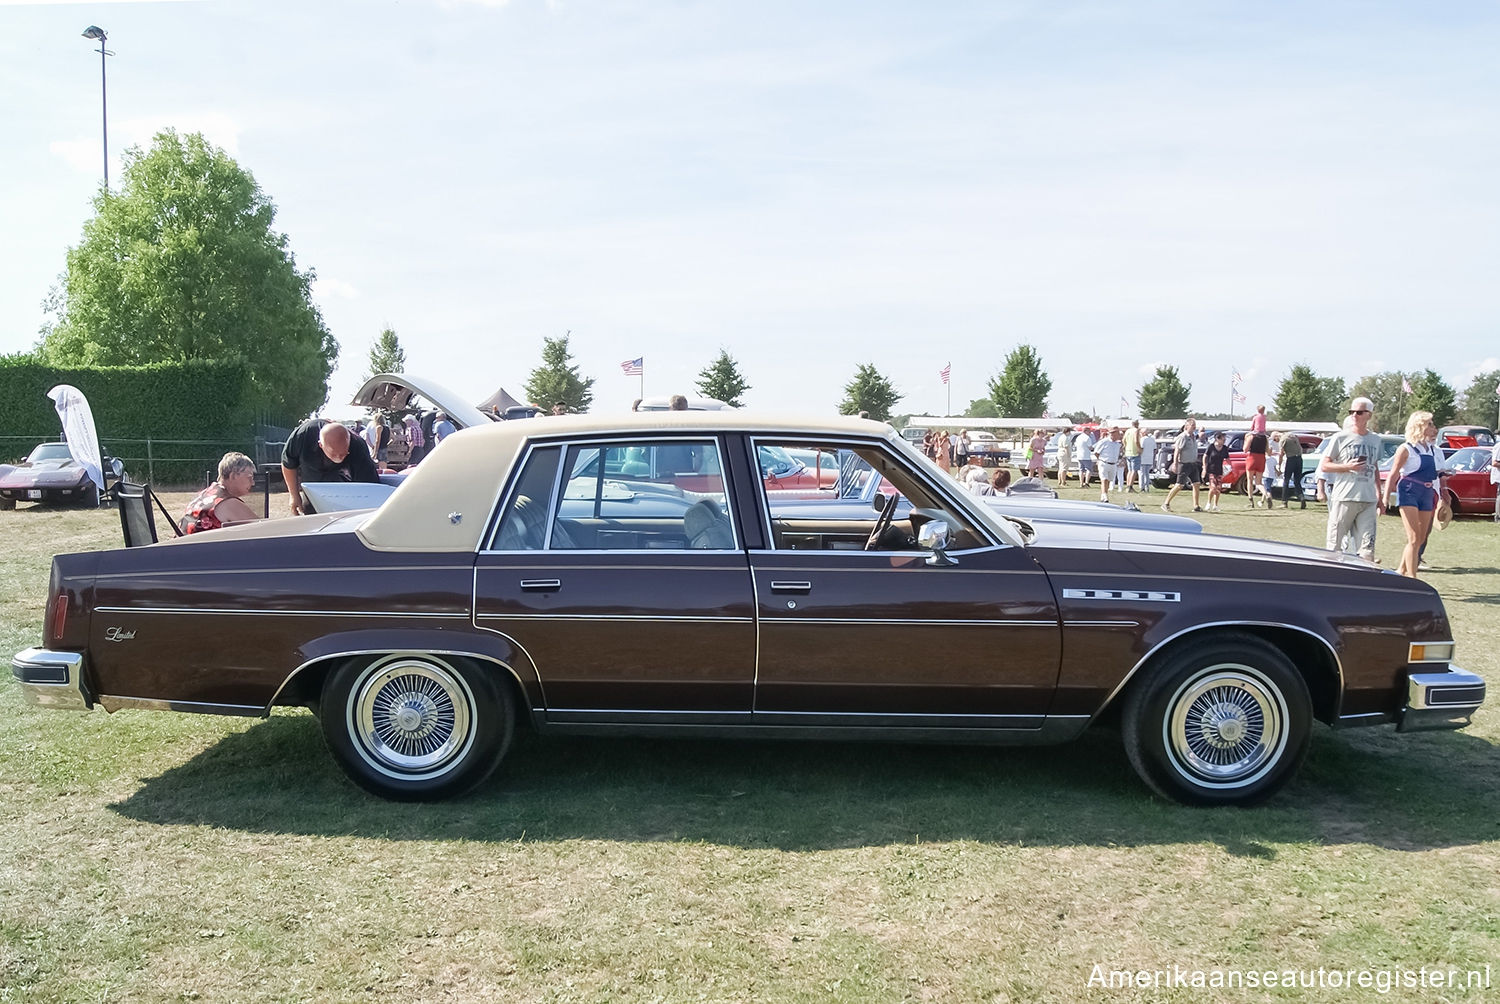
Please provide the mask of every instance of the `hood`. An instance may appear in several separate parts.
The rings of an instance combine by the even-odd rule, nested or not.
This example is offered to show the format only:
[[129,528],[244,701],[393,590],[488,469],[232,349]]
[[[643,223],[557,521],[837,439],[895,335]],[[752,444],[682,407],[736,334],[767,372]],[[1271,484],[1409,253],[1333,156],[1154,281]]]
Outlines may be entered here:
[[0,472],[0,484],[6,487],[69,486],[77,484],[89,477],[80,464],[71,458],[44,460],[33,463],[24,463]]
[[351,402],[355,406],[386,411],[398,411],[408,409],[413,398],[420,398],[446,414],[457,428],[467,428],[487,425],[492,420],[476,407],[451,390],[431,380],[406,374],[379,374],[370,378],[357,392]]
[[1075,522],[1038,522],[1033,523],[1035,537],[1030,543],[1032,547],[1044,551],[1049,548],[1097,548],[1119,553],[1136,553],[1146,556],[1176,555],[1263,561],[1307,567],[1315,566],[1382,571],[1381,567],[1358,557],[1307,546],[1260,539],[1202,533],[1190,534]]
[[1127,508],[1111,503],[997,495],[977,497],[1000,515],[1020,518],[1032,522],[1038,521],[1094,524],[1177,533],[1202,534],[1202,524],[1188,517],[1164,513],[1149,513],[1133,508]]

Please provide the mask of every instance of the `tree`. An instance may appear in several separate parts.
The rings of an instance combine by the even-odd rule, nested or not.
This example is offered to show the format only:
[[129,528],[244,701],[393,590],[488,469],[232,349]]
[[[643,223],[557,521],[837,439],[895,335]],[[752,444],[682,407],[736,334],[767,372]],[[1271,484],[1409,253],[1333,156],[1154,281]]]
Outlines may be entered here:
[[380,332],[370,350],[368,368],[365,376],[366,380],[380,374],[394,374],[404,372],[406,364],[405,352],[394,329],[387,327]]
[[1052,383],[1041,367],[1041,359],[1031,345],[1021,344],[1008,355],[1001,376],[990,379],[988,387],[1000,417],[1040,417],[1045,410]]
[[569,349],[569,333],[559,338],[544,338],[542,365],[532,371],[524,387],[528,400],[547,408],[560,401],[566,405],[569,412],[586,412],[592,403],[594,378],[583,379],[579,376],[578,367],[572,364]]
[[891,382],[876,369],[873,364],[863,364],[858,367],[854,379],[844,387],[845,398],[838,408],[841,414],[850,415],[865,411],[872,420],[888,421],[894,406],[903,396],[894,389]]
[[[1396,371],[1387,371],[1359,378],[1349,390],[1349,398],[1366,397],[1373,401],[1374,411],[1370,428],[1378,432],[1402,432],[1410,410],[1410,396],[1403,391],[1403,381],[1412,379],[1417,374],[1406,374]],[[1347,411],[1347,402],[1341,412]]]
[[[1452,423],[1457,411],[1454,390],[1439,374],[1429,368],[1410,381],[1413,391],[1406,403],[1406,412],[1427,411],[1432,413],[1435,424],[1440,427]],[[1404,414],[1401,423],[1403,430],[1406,423]]]
[[751,387],[739,371],[737,363],[722,347],[720,354],[710,365],[700,372],[696,387],[703,396],[719,400],[736,408],[743,407],[740,396]]
[[93,200],[95,216],[85,225],[81,242],[67,253],[67,267],[55,306],[56,322],[45,332],[40,351],[51,365],[133,365],[164,361],[240,358],[246,362],[251,395],[268,413],[291,421],[321,407],[339,347],[310,298],[313,270],[298,271],[286,235],[274,231],[275,208],[248,171],[197,133],[182,136],[169,129],[156,135],[149,150],[127,149],[119,193],[102,190]]
[[1335,377],[1321,378],[1309,367],[1303,364],[1294,365],[1278,386],[1274,399],[1274,409],[1278,420],[1294,422],[1316,422],[1339,421],[1345,408],[1345,389],[1343,379]]
[[1497,408],[1500,404],[1500,370],[1492,370],[1476,375],[1463,393],[1457,419],[1458,424],[1476,425],[1496,429]]
[[992,397],[972,400],[964,413],[965,417],[992,418],[1002,417]]
[[1162,365],[1157,367],[1154,377],[1137,391],[1137,405],[1140,416],[1146,419],[1177,418],[1187,416],[1191,386],[1182,384],[1176,366]]

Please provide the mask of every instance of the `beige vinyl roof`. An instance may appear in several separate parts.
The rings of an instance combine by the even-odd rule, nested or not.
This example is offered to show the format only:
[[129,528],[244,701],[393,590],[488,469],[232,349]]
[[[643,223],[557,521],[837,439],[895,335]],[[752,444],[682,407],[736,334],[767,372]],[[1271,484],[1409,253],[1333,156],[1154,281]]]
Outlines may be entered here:
[[357,532],[366,545],[378,550],[472,552],[478,548],[488,517],[496,505],[511,468],[529,442],[561,438],[582,439],[619,433],[676,433],[761,432],[784,435],[880,437],[895,444],[895,448],[908,453],[911,449],[888,424],[857,418],[759,413],[744,410],[629,413],[622,415],[547,416],[494,423],[458,431],[425,457],[392,495]]

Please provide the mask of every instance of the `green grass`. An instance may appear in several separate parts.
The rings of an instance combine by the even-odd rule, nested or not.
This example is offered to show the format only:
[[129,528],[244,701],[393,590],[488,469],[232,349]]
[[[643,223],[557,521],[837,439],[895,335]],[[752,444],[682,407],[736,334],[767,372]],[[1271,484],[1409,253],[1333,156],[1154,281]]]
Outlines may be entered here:
[[[1051,750],[836,744],[523,739],[496,777],[469,798],[437,805],[394,805],[363,795],[336,771],[309,714],[285,711],[262,721],[139,712],[72,714],[28,709],[5,673],[0,702],[0,1001],[388,1001],[975,1001],[1367,999],[1374,991],[1090,989],[1091,968],[1341,969],[1500,964],[1500,717],[1488,709],[1462,734],[1316,730],[1308,764],[1287,791],[1257,810],[1197,811],[1155,800],[1134,777],[1111,732]],[[23,508],[0,514],[0,651],[37,643],[49,558],[53,551],[115,545],[116,514]],[[1464,666],[1500,681],[1494,613],[1500,598],[1500,532],[1487,520],[1463,520],[1434,537],[1430,579],[1445,596]],[[1227,513],[1202,515],[1209,530],[1318,544],[1324,511],[1250,511],[1233,496]],[[1382,519],[1378,553],[1389,568],[1399,559],[1399,523]],[[1402,999],[1483,1000],[1481,991],[1427,990]]]

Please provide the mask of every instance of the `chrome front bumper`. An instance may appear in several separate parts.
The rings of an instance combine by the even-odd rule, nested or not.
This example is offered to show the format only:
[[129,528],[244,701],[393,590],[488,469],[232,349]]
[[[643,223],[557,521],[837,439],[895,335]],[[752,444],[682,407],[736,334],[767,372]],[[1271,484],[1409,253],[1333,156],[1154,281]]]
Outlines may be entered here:
[[1486,691],[1486,681],[1474,674],[1452,665],[1447,672],[1413,673],[1409,676],[1408,701],[1398,717],[1397,730],[1403,732],[1437,729],[1458,729],[1470,724],[1471,716],[1483,703]]
[[25,700],[30,704],[41,707],[65,710],[87,710],[92,706],[82,690],[82,675],[84,656],[80,653],[31,648],[15,654],[12,660],[12,673],[19,683]]

